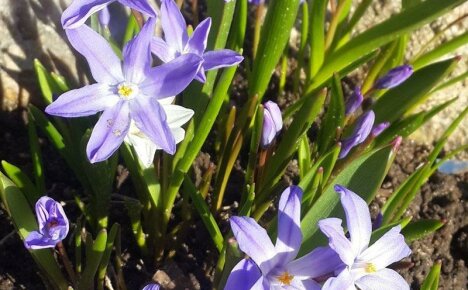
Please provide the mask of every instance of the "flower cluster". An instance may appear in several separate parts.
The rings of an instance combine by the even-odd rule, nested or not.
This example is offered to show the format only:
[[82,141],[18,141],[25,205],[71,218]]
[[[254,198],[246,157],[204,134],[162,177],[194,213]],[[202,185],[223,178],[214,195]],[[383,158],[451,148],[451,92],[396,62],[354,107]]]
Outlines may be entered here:
[[[52,115],[67,117],[81,117],[103,112],[93,130],[87,146],[87,156],[92,163],[108,159],[118,148],[125,141],[133,145],[137,154],[143,165],[148,166],[152,163],[155,151],[161,149],[170,154],[175,154],[176,144],[184,139],[185,131],[180,127],[192,118],[194,111],[172,104],[176,95],[183,91],[194,79],[205,82],[205,71],[238,64],[243,60],[242,56],[231,50],[225,50],[205,52],[212,19],[207,18],[194,31],[191,37],[188,36],[186,24],[179,10],[173,0],[162,0],[160,20],[164,31],[165,40],[153,36],[156,22],[156,14],[146,0],[131,1],[119,0],[120,3],[149,16],[138,35],[126,44],[123,50],[123,62],[119,59],[107,41],[99,34],[84,24],[91,14],[98,11],[105,13],[106,6],[113,1],[75,1],[62,14],[62,22],[69,40],[73,47],[87,59],[93,77],[97,83],[64,93],[59,98],[46,108],[46,112]],[[152,51],[164,64],[153,67]]]
[[329,218],[319,221],[318,225],[320,229],[329,239],[329,247],[320,247],[301,257],[296,259],[297,254],[301,246],[302,236],[300,225],[302,191],[299,187],[291,186],[284,191],[280,199],[278,209],[278,235],[274,246],[266,231],[251,218],[247,217],[232,217],[230,221],[232,230],[241,250],[249,256],[235,266],[228,279],[225,289],[324,289],[329,290],[358,289],[409,289],[408,285],[400,275],[387,267],[391,264],[408,256],[411,252],[400,232],[401,226],[393,227],[372,245],[369,246],[372,232],[372,226],[368,207],[365,201],[355,193],[337,184],[334,189],[340,194],[341,203],[345,211],[349,238],[345,234],[344,230],[341,225],[342,220],[338,218]]

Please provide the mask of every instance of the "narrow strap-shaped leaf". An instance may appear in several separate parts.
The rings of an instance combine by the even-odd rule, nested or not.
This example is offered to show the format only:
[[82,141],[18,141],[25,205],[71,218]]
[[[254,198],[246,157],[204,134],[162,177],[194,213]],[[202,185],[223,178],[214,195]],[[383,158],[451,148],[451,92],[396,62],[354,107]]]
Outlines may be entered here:
[[101,230],[98,234],[95,241],[90,240],[91,238],[89,234],[86,245],[86,266],[81,277],[79,278],[77,289],[80,290],[86,290],[93,289],[93,286],[96,274],[107,246],[107,234],[106,230]]
[[309,42],[311,49],[310,63],[309,65],[308,78],[311,79],[318,72],[324,61],[325,53],[325,25],[326,7],[329,1],[323,0],[315,0],[310,5],[310,13]]
[[411,63],[415,69],[418,69],[452,52],[458,48],[467,44],[468,42],[468,32],[464,32],[466,33],[461,34],[448,41],[443,43],[432,50],[419,57]]
[[402,231],[402,233],[405,237],[405,240],[409,243],[416,240],[420,239],[434,232],[443,226],[445,223],[439,220],[429,219],[427,220],[420,220],[409,223]]
[[220,230],[213,215],[212,215],[206,202],[200,193],[187,175],[186,175],[184,179],[184,187],[189,193],[190,197],[193,202],[194,206],[201,218],[203,223],[208,231],[219,253],[221,253],[224,244],[224,240]]
[[432,267],[429,273],[423,283],[420,289],[421,290],[437,290],[438,288],[440,274],[442,265],[442,261],[437,261]]
[[31,208],[34,208],[36,202],[41,196],[45,192],[39,192],[34,184],[25,173],[22,172],[21,169],[5,161],[2,161],[2,167],[6,174],[14,183],[25,196]]
[[34,178],[37,190],[40,193],[46,193],[45,183],[44,170],[42,164],[42,156],[39,144],[39,140],[36,129],[36,125],[34,124],[33,120],[30,120],[27,125],[28,129],[28,136],[33,167]]
[[338,128],[343,126],[344,122],[345,109],[345,105],[343,91],[341,85],[341,80],[338,74],[335,74],[332,80],[331,85],[331,90],[330,99],[322,124],[317,141],[318,145],[318,150],[319,154],[323,154],[329,147],[329,145],[337,139],[336,133]]
[[262,28],[261,35],[262,40],[259,45],[257,53],[253,66],[253,71],[251,79],[249,81],[249,96],[258,95],[259,101],[261,100],[268,86],[271,77],[289,39],[290,31],[295,22],[299,6],[299,0],[290,0],[286,1],[280,0],[272,0],[269,5],[268,11]]

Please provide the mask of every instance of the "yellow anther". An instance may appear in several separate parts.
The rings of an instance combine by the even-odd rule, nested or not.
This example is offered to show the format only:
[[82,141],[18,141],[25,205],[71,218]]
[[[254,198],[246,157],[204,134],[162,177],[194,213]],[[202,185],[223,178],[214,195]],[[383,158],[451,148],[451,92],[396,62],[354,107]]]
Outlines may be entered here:
[[287,272],[285,272],[278,276],[277,279],[282,285],[290,285],[294,277],[295,276],[293,276]]
[[131,95],[133,93],[133,89],[132,88],[128,86],[122,85],[123,86],[119,86],[118,90],[118,94],[121,96],[127,97]]
[[365,267],[365,272],[368,273],[372,273],[377,272],[376,266],[372,263],[367,263]]

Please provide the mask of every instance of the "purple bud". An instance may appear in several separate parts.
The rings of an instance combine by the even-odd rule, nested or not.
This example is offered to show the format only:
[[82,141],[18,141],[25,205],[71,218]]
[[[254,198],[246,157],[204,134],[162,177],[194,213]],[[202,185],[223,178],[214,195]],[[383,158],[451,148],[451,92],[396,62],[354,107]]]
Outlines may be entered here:
[[142,290],[158,290],[160,289],[160,285],[155,283],[151,283],[153,284],[149,284],[145,286]]
[[361,106],[363,99],[364,99],[362,94],[361,89],[358,85],[357,88],[356,86],[353,93],[351,96],[347,98],[345,106],[345,114],[348,115],[352,114],[353,113]]
[[341,141],[341,150],[339,156],[340,159],[346,157],[351,149],[365,141],[371,132],[375,119],[375,115],[372,110],[363,114],[358,120],[356,124],[352,135],[349,137]]
[[98,12],[98,17],[99,21],[102,26],[106,27],[109,25],[110,19],[110,14],[109,10],[107,6],[106,5],[103,9]]
[[373,128],[371,133],[373,137],[376,137],[380,135],[383,131],[389,127],[390,123],[388,122],[383,122],[378,124]]
[[374,84],[374,88],[377,89],[386,89],[395,87],[399,85],[405,81],[413,74],[413,70],[412,66],[408,65],[404,65],[394,68],[387,72],[387,74],[377,80]]
[[271,101],[269,101],[264,104],[264,111],[263,126],[261,139],[261,143],[262,147],[268,147],[272,143],[274,139],[281,130],[283,125],[282,116],[281,112],[277,104]]
[[383,216],[381,212],[379,212],[377,216],[373,222],[372,225],[372,230],[376,230],[380,228],[382,226],[383,220]]
[[67,236],[69,229],[69,222],[60,204],[51,198],[47,197],[42,197],[36,202],[35,209],[39,227],[39,231],[33,231],[26,237],[25,242],[26,248],[30,249],[53,248],[57,243],[61,241]]
[[257,5],[264,4],[265,0],[248,0],[248,2],[254,5]]

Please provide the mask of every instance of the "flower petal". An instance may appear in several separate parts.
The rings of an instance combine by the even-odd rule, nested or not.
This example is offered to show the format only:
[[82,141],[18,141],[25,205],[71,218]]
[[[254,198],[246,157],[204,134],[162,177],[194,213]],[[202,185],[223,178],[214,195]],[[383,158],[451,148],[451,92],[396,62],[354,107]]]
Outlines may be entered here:
[[362,254],[358,256],[358,260],[373,263],[378,270],[382,269],[395,262],[399,261],[404,258],[411,254],[411,249],[408,247],[402,234],[400,234],[401,226],[398,225],[392,228],[371,246],[365,250]]
[[120,3],[130,8],[138,11],[150,17],[155,17],[157,16],[155,11],[154,10],[149,4],[147,0],[118,0]]
[[167,44],[162,38],[157,37],[153,37],[151,41],[150,48],[151,46],[151,52],[157,56],[161,61],[165,63],[170,61],[176,58],[176,51],[168,45]]
[[394,289],[403,290],[409,290],[410,288],[408,284],[398,273],[393,270],[384,268],[377,272],[362,277],[355,282],[359,289],[364,290],[376,290],[374,289],[383,290],[396,290]]
[[151,56],[150,45],[154,31],[155,23],[156,22],[155,18],[149,18],[137,36],[127,43],[123,51],[123,59],[124,57],[123,69],[124,75],[126,80],[132,83],[137,84],[141,83],[145,78],[151,66],[152,61]]
[[194,54],[185,54],[165,64],[152,68],[147,78],[139,87],[147,96],[154,97],[159,99],[162,98],[175,96],[181,92],[188,86],[195,76],[199,69],[202,61],[200,57]]
[[276,252],[282,257],[278,259],[281,260],[283,264],[287,264],[295,258],[302,242],[302,234],[300,225],[301,211],[301,201],[303,192],[301,188],[296,186],[287,187],[282,194],[279,202],[278,211],[278,234],[275,246]]
[[145,286],[142,290],[158,290],[160,289],[160,285],[158,284],[149,284]]
[[33,231],[29,233],[29,235],[25,238],[24,243],[26,248],[29,249],[34,249],[53,248],[58,242],[58,240],[53,240],[45,238],[42,234],[36,231]]
[[261,142],[262,147],[268,147],[273,141],[277,134],[276,129],[273,118],[271,114],[268,110],[264,109],[264,113],[262,129]]
[[352,277],[347,269],[345,269],[336,277],[330,278],[326,281],[322,288],[322,290],[356,290],[356,288],[354,284],[354,279],[353,281]]
[[273,123],[274,123],[276,133],[280,132],[283,126],[282,114],[279,107],[276,103],[271,101],[267,101],[264,105],[265,109],[269,112],[272,118]]
[[261,273],[258,267],[249,259],[242,259],[232,270],[229,276],[225,286],[224,290],[248,290],[252,289],[253,285],[258,281],[260,277],[262,277]]
[[335,190],[340,194],[341,202],[345,212],[348,229],[355,257],[359,255],[362,251],[368,247],[372,230],[372,225],[368,205],[361,197],[344,187],[339,185],[335,185]]
[[174,48],[177,48],[179,52],[183,51],[188,40],[187,26],[185,20],[176,3],[172,0],[162,0],[161,7],[161,22],[164,33],[164,36],[168,45]]
[[186,123],[191,119],[194,114],[194,111],[181,106],[175,105],[163,105],[163,108],[167,116],[167,122],[170,128],[180,127]]
[[49,209],[52,203],[56,202],[51,198],[46,196],[42,196],[36,203],[35,206],[35,210],[38,223],[39,231],[42,235],[44,233],[43,229],[44,229],[47,222],[50,216],[48,208]]
[[318,225],[320,229],[329,239],[329,245],[339,256],[344,263],[349,266],[353,264],[356,256],[353,254],[352,245],[350,241],[345,237],[341,223],[342,223],[341,219],[335,218],[329,218],[318,221]]
[[128,132],[130,124],[130,115],[128,105],[126,101],[121,101],[115,105],[115,106],[105,110],[94,127],[90,138],[87,145],[87,155],[91,163],[99,162],[107,159],[118,149]]
[[94,13],[102,9],[116,0],[74,0],[68,8],[62,13],[61,20],[62,25],[64,29],[74,29],[84,24],[89,17]]
[[131,144],[135,150],[136,153],[139,159],[145,168],[147,168],[153,163],[155,152],[158,148],[141,130],[137,128],[132,120],[130,127],[130,129],[125,141]]
[[307,280],[305,280],[293,279],[293,280],[290,286],[285,286],[280,289],[303,290],[320,290],[321,288],[320,284],[311,279]]
[[188,41],[187,45],[188,49],[189,52],[202,56],[206,48],[211,25],[211,18],[208,17],[208,18],[203,21],[196,27]]
[[264,275],[267,275],[276,265],[273,260],[276,254],[275,249],[265,229],[264,229],[253,219],[249,217],[240,217],[234,216],[230,218],[230,222],[233,233],[239,245],[239,248],[251,258],[259,267]]
[[157,100],[139,95],[131,104],[131,116],[134,121],[136,126],[154,143],[166,152],[170,154],[174,154],[176,150],[176,143],[167,122],[166,114]]
[[45,111],[51,115],[66,117],[78,117],[92,115],[111,107],[115,105],[119,101],[119,97],[114,93],[111,87],[105,84],[96,83],[77,89],[71,90],[59,96],[59,98],[46,107]]
[[124,80],[122,72],[121,63],[120,59],[116,55],[106,40],[96,32],[87,26],[83,25],[75,29],[69,29],[65,31],[72,46],[81,54],[85,57],[89,65],[93,77],[97,82],[111,84],[116,84]]
[[341,260],[334,250],[333,250],[328,247],[320,247],[315,249],[311,252],[298,259],[293,261],[287,266],[288,270],[292,275],[301,279],[316,278],[333,272],[341,266],[342,264]]
[[203,60],[204,58],[203,66],[205,70],[211,70],[236,65],[244,59],[241,55],[234,51],[227,49],[223,49],[221,50],[209,51],[203,54]]

